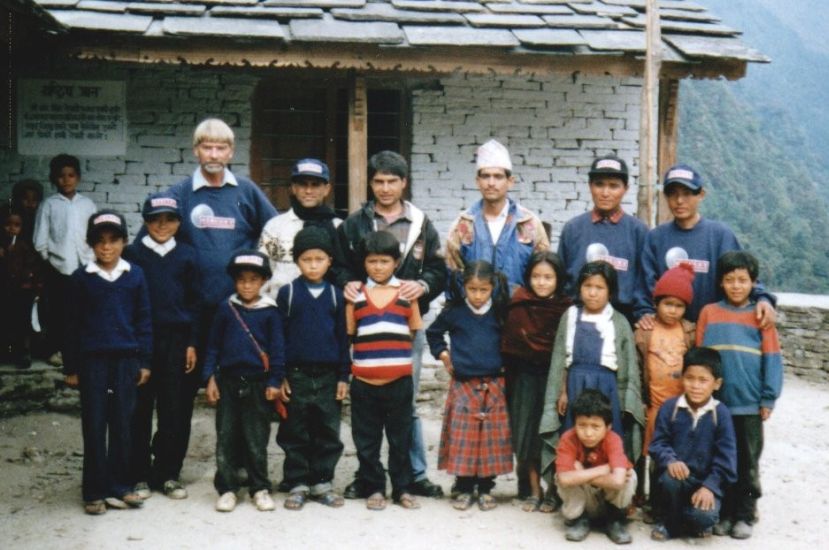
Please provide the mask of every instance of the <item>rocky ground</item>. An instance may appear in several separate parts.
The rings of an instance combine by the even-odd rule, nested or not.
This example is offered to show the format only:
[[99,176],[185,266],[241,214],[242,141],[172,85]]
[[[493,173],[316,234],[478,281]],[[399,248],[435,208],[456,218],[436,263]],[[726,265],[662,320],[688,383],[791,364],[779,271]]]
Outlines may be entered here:
[[[80,499],[81,448],[80,423],[76,415],[55,412],[30,414],[0,419],[0,541],[5,548],[57,548],[64,549],[111,548],[261,548],[265,545],[283,548],[418,548],[536,548],[551,544],[564,544],[562,519],[557,515],[525,514],[512,501],[516,481],[511,475],[499,478],[496,492],[501,506],[486,514],[475,509],[462,513],[453,510],[446,500],[424,500],[421,510],[407,511],[392,505],[384,512],[369,512],[362,501],[347,501],[343,509],[333,510],[311,502],[300,512],[286,511],[281,505],[285,495],[277,495],[278,511],[261,514],[246,497],[232,514],[219,514],[212,509],[215,497],[212,486],[214,433],[212,409],[200,406],[194,419],[192,441],[183,476],[191,498],[175,502],[155,493],[142,510],[112,511],[101,517],[84,516]],[[636,548],[678,548],[690,545],[715,548],[821,548],[828,524],[826,459],[829,455],[829,393],[826,386],[789,377],[777,409],[767,426],[763,466],[764,497],[760,506],[761,520],[751,541],[740,542],[725,538],[657,543],[648,540],[649,527],[636,519],[630,524]],[[342,431],[347,451],[338,469],[337,488],[341,489],[350,480],[357,463],[346,422]],[[440,426],[439,414],[429,411],[425,425],[431,460],[435,458]],[[269,449],[271,480],[279,481],[282,453],[272,440]],[[612,547],[604,535],[595,531],[580,547],[586,549]],[[430,476],[448,490],[452,479],[441,472],[430,472]]]

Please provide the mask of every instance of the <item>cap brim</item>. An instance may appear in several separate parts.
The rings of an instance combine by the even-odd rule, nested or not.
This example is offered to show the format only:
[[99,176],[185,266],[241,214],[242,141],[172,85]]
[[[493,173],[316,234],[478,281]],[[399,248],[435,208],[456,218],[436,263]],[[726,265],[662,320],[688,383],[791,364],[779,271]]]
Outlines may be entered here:
[[160,207],[162,208],[157,208],[143,214],[144,218],[150,217],[159,214],[164,213],[168,213],[173,214],[179,218],[181,218],[180,212],[176,209],[171,208],[167,207]]
[[292,184],[295,179],[302,177],[312,177],[326,183],[329,183],[329,179],[323,176],[318,173],[305,172],[302,172],[291,175]]
[[667,188],[670,185],[674,184],[678,184],[695,191],[700,189],[703,187],[700,185],[694,185],[691,181],[684,179],[680,179],[677,178],[673,179],[669,179],[663,184],[663,188]]

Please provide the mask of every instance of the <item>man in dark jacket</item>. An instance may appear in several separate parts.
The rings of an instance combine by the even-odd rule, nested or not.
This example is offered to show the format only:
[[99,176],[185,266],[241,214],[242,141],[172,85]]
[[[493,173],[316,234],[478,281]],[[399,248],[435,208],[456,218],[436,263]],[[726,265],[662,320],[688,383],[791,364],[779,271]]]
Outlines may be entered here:
[[[428,312],[430,302],[444,291],[446,275],[444,260],[440,252],[439,235],[425,213],[403,198],[408,176],[408,164],[400,154],[390,151],[382,151],[369,158],[368,173],[369,184],[374,197],[346,219],[338,229],[342,256],[335,259],[334,271],[337,283],[344,288],[346,300],[354,300],[367,276],[356,252],[359,244],[366,235],[374,231],[385,230],[395,235],[401,246],[401,260],[395,273],[400,286],[400,295],[407,300],[417,300],[422,316]],[[409,491],[420,496],[442,497],[442,489],[427,479],[425,452],[421,424],[414,407],[411,455],[414,482]],[[425,337],[422,329],[415,334],[413,345],[413,367],[414,399],[418,393]],[[362,498],[367,497],[355,481],[345,491],[346,498]]]

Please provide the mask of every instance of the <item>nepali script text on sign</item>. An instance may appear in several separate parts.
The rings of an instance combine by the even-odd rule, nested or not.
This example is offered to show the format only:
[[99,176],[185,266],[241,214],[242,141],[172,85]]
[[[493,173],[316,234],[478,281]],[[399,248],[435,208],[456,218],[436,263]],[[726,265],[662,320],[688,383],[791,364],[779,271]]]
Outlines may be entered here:
[[121,81],[93,81],[20,79],[18,89],[18,153],[32,155],[50,155],[64,153],[87,156],[116,156],[126,154],[126,116],[125,83]]

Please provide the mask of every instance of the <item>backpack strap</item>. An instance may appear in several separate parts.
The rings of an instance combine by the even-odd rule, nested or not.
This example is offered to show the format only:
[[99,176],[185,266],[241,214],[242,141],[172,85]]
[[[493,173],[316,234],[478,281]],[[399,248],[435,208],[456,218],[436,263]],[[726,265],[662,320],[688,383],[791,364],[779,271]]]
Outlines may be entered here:
[[292,304],[293,292],[293,284],[294,280],[289,283],[288,297],[287,304],[287,317],[290,317]]

